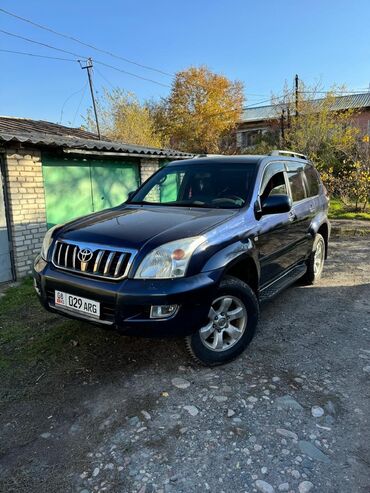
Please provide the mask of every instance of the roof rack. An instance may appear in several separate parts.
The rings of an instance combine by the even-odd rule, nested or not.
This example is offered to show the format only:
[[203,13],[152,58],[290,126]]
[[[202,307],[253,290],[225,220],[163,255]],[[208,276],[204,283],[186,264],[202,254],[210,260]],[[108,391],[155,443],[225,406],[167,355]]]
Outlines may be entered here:
[[220,154],[211,154],[204,153],[200,154],[194,155],[195,160],[196,159],[210,157],[224,157],[224,155]]
[[303,154],[292,151],[278,150],[272,150],[269,155],[274,156],[278,156],[280,155],[294,157],[299,158],[304,160],[308,160],[307,156]]

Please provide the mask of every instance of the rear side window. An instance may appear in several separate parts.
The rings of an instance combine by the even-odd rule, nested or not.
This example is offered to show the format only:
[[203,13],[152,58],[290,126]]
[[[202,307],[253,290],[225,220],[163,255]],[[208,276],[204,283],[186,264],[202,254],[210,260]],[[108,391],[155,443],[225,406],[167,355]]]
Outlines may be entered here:
[[288,178],[290,186],[292,198],[293,202],[297,202],[306,198],[306,192],[304,184],[303,173],[303,168],[302,163],[296,162],[292,160],[286,162]]
[[307,165],[304,171],[308,187],[308,196],[313,197],[311,196],[315,196],[319,194],[320,184],[318,174],[315,168],[311,165]]
[[297,202],[305,198],[305,191],[302,176],[302,171],[296,170],[298,171],[294,171],[288,172],[288,176],[293,202]]

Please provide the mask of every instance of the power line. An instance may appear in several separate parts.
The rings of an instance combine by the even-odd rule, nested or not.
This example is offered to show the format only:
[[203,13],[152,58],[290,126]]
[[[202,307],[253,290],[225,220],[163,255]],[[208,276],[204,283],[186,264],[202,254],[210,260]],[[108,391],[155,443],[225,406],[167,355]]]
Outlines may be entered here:
[[59,122],[62,123],[63,119],[64,108],[67,103],[71,98],[77,94],[78,94],[86,88],[87,82],[82,88],[77,91],[73,92],[70,96],[67,97],[63,104],[61,109],[60,118]]
[[107,67],[125,74],[127,74],[143,80],[148,81],[163,87],[171,88],[171,85],[163,83],[144,77],[131,73],[114,66],[98,60],[94,59],[93,60],[94,62],[100,65]]
[[114,89],[115,87],[110,80],[105,77],[103,73],[99,70],[97,69],[99,68],[95,67],[96,72],[99,74],[102,79],[103,79]]
[[74,116],[72,123],[72,127],[74,126],[76,118],[84,98],[86,92],[87,84],[88,83],[86,83],[80,100]]
[[[13,17],[27,23],[44,30],[52,33],[61,37],[68,39],[99,52],[113,57],[134,65],[149,70],[174,78],[175,74],[163,71],[163,70],[131,60],[116,54],[110,51],[101,49],[94,45],[85,42],[73,36],[58,32],[51,28],[28,19],[2,8],[0,8],[0,12]],[[245,93],[246,96],[251,96],[262,97],[266,95],[251,93]],[[161,84],[156,81],[151,81],[153,80],[141,77],[142,79],[159,84]],[[140,77],[132,73],[127,72],[122,72],[135,77]],[[164,84],[163,87],[171,87]],[[94,60],[96,63],[100,63],[98,61]],[[84,57],[85,59],[88,57]]]
[[46,26],[42,25],[13,13],[2,8],[0,8],[0,11],[8,15],[23,21],[41,29],[45,30],[61,37],[71,40],[84,46],[92,49],[96,51],[137,66],[142,68],[156,72],[173,78],[174,74],[169,73],[151,66],[140,63],[121,56],[106,50],[101,49],[91,44],[85,42],[75,37],[61,33],[50,28]]
[[46,43],[40,42],[23,36],[0,29],[0,32],[6,35],[20,39],[35,44],[45,47],[74,56],[78,58],[82,58],[86,59],[87,57],[84,56],[76,53],[65,50],[64,49],[55,47]]
[[[76,57],[78,62],[80,58],[81,59],[86,60],[90,57],[59,48],[46,43],[44,43],[13,33],[0,29],[0,33],[26,41],[35,44],[51,49],[71,55]],[[94,59],[92,60],[96,63],[136,78],[150,82],[163,87],[171,87],[170,85],[159,82],[152,79],[135,74],[106,63],[99,60]]]
[[0,49],[0,52],[8,53],[13,54],[24,55],[34,57],[49,59],[53,60],[66,61],[77,62],[77,60],[69,58],[55,57],[37,54],[26,52],[12,50]]

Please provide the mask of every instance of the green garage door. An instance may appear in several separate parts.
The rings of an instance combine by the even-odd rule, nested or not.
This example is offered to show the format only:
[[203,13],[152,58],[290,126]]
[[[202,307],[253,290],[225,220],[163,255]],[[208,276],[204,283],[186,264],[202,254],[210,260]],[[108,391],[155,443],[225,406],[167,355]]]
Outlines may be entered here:
[[43,157],[43,172],[47,219],[48,227],[68,221],[77,217],[118,205],[126,200],[128,193],[139,186],[139,170],[137,164],[128,162],[104,160],[84,160]]

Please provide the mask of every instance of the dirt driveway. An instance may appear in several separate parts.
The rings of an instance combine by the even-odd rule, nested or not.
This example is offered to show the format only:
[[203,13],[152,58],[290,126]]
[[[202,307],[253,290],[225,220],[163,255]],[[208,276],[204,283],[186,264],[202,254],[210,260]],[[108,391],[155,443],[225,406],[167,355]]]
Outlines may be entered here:
[[294,286],[264,307],[258,333],[247,352],[235,362],[213,370],[195,366],[190,361],[180,341],[154,341],[128,338],[45,313],[37,304],[30,283],[11,290],[0,301],[0,385],[1,389],[0,420],[0,492],[52,493],[83,492],[197,493],[288,492],[353,493],[370,491],[369,381],[370,375],[370,238],[351,238],[331,243],[331,252],[322,281],[315,287]]

